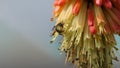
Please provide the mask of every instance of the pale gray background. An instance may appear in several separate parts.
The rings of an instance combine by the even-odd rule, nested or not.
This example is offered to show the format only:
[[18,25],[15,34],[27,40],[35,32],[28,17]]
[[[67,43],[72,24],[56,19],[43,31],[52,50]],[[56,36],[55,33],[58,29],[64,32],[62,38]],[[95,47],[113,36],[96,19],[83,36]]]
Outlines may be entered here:
[[[50,22],[50,18],[52,15],[52,6],[53,0],[0,0],[0,68],[75,68],[70,64],[64,64],[64,55],[60,55],[60,53],[57,49],[59,46],[58,41],[61,39],[59,38],[52,44],[49,43],[51,37],[49,36],[51,32],[51,28],[53,27],[54,23],[52,22]],[[119,47],[120,49],[120,37],[116,36],[117,39]],[[119,68],[120,64],[119,66],[120,63],[116,63],[115,66],[115,68]]]

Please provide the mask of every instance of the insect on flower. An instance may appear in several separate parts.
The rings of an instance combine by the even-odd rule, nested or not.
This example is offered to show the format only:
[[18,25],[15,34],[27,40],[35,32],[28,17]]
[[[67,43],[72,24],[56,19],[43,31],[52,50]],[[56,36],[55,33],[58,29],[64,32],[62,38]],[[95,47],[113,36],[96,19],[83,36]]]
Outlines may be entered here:
[[59,23],[55,26],[55,29],[61,36],[63,31],[64,31],[63,27],[63,23],[61,23],[63,22]]
[[116,46],[117,44],[115,39],[114,34],[120,35],[120,0],[55,0],[54,4],[54,8],[53,12],[54,14],[52,20],[55,20],[56,22],[53,32],[52,36],[53,38],[51,42],[53,42],[56,38],[58,35],[62,35],[63,37],[61,44],[61,45],[59,48],[59,50],[65,52],[66,56],[66,62],[72,63],[76,65],[79,68],[113,68],[113,62],[111,61],[115,60],[118,61],[118,59],[116,55],[115,54],[115,49],[117,52],[118,48]]

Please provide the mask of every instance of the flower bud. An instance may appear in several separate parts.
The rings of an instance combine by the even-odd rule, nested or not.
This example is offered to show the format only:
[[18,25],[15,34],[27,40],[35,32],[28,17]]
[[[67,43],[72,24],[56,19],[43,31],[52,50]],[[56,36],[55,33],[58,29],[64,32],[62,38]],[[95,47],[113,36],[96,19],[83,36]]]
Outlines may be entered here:
[[55,0],[53,5],[56,6],[58,6],[58,0]]
[[55,0],[54,2],[54,6],[61,6],[65,5],[66,1],[67,0]]
[[63,6],[66,2],[66,0],[58,0],[58,4],[59,6]]
[[90,5],[88,9],[88,23],[89,29],[91,34],[96,34],[96,29],[94,21],[94,12],[91,5]]
[[74,6],[73,7],[72,11],[74,15],[78,15],[78,14],[80,10],[80,5],[81,7],[80,3],[81,2],[77,0]]
[[92,8],[89,8],[88,11],[88,26],[93,26],[94,24],[94,16]]
[[94,1],[96,5],[101,6],[103,4],[102,0],[94,0]]

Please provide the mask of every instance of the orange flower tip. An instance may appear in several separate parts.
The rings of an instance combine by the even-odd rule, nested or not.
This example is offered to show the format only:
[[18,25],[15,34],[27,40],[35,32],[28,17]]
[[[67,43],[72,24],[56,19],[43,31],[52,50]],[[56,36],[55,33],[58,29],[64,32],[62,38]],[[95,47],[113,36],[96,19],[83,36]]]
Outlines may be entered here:
[[59,6],[63,6],[66,2],[66,0],[58,0],[58,4]]
[[95,27],[96,26],[90,26],[89,29],[91,34],[93,35],[97,33],[97,31]]
[[107,8],[112,8],[112,4],[110,0],[104,0],[104,6]]
[[78,14],[80,10],[80,3],[78,2],[77,1],[73,7],[72,12],[74,15],[78,15]]
[[95,0],[95,4],[99,6],[101,6],[103,2],[101,1],[103,0]]
[[66,0],[55,0],[54,2],[54,6],[63,6],[66,2]]
[[58,0],[55,0],[53,5],[56,6],[58,6]]

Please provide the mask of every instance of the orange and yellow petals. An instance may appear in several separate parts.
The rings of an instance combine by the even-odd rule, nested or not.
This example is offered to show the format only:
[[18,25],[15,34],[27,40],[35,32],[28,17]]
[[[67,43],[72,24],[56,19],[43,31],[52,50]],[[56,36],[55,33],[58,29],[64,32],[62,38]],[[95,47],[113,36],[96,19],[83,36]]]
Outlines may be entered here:
[[55,40],[58,35],[64,36],[63,37],[63,39],[59,42],[61,42],[61,46],[59,48],[60,51],[64,51],[66,55],[66,62],[71,62],[76,65],[79,67],[77,68],[113,68],[112,61],[113,60],[115,55],[113,57],[114,47],[117,51],[116,44],[117,44],[115,40],[114,34],[116,34],[120,35],[120,0],[55,0],[54,3],[54,11],[53,11],[56,22],[55,27],[53,31],[52,36],[53,37],[52,42]]

